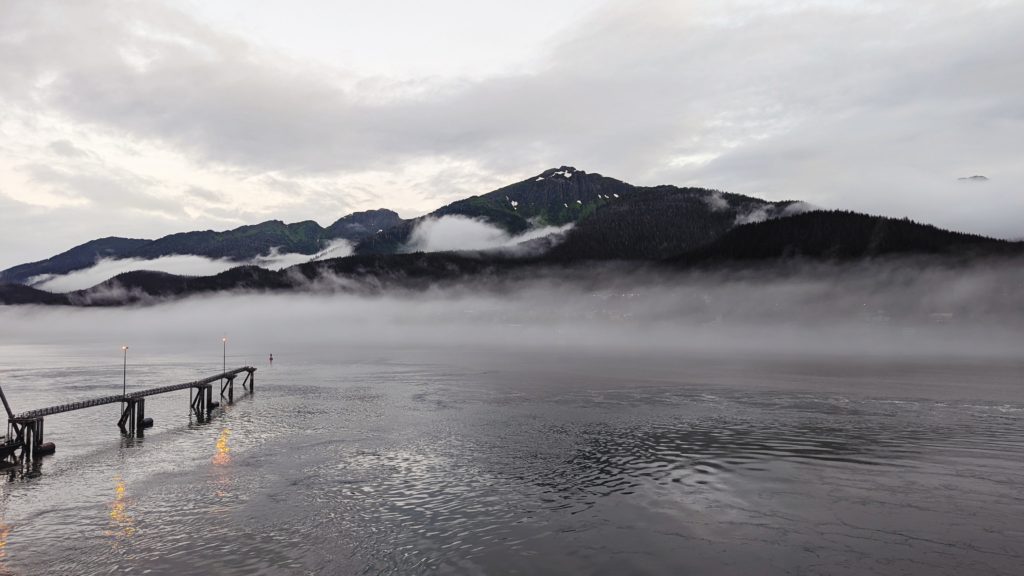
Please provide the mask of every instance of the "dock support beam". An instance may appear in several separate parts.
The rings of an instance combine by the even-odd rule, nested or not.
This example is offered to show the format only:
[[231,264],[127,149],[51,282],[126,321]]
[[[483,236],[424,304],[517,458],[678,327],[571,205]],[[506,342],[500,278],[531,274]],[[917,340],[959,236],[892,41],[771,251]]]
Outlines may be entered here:
[[136,400],[137,405],[136,410],[135,428],[137,436],[141,437],[143,434],[145,415],[145,398],[140,398]]
[[252,370],[247,370],[247,374],[242,383],[243,389],[251,393],[254,391],[254,369]]
[[212,384],[205,384],[194,388],[195,392],[194,396],[190,393],[191,402],[190,403],[191,412],[194,413],[199,422],[204,422],[208,420],[214,407],[212,391]]
[[40,451],[41,447],[44,443],[44,427],[43,418],[29,418],[9,420],[10,430],[10,444],[21,449],[20,456],[23,459],[27,458],[31,459],[40,457],[53,451]]
[[134,435],[142,438],[143,434],[145,415],[145,398],[125,398],[126,404],[121,416],[118,422],[118,426],[124,434]]
[[[231,375],[222,383],[220,393],[222,398],[226,396],[229,402],[233,402],[233,386],[236,375]],[[241,382],[243,390],[252,393],[254,390],[254,375],[255,369],[250,370],[246,370],[246,375]]]
[[206,410],[204,390],[203,387],[196,387],[191,389],[190,390],[190,410],[200,422],[204,421],[204,417]]
[[220,395],[222,398],[226,395],[229,402],[233,402],[233,385],[235,377],[234,376],[230,376],[222,383],[220,391]]

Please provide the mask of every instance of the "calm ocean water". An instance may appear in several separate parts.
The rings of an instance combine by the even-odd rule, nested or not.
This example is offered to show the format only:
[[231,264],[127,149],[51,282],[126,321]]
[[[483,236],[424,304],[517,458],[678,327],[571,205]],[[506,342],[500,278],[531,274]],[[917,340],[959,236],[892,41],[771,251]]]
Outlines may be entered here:
[[[17,574],[204,573],[229,574],[585,573],[590,574],[1020,574],[1024,561],[1024,374],[1020,363],[944,360],[867,360],[773,357],[558,353],[538,349],[507,351],[486,347],[380,349],[324,346],[315,351],[278,350],[270,368],[263,353],[231,353],[228,366],[257,365],[257,392],[219,410],[210,423],[189,422],[187,391],[159,396],[146,405],[157,425],[141,439],[123,439],[116,430],[116,405],[46,418],[47,437],[58,450],[29,473],[10,472],[0,488],[0,572]],[[0,346],[0,383],[17,411],[120,390],[121,368],[118,354],[72,344]],[[221,355],[176,357],[132,350],[129,389],[185,381],[219,371]]]

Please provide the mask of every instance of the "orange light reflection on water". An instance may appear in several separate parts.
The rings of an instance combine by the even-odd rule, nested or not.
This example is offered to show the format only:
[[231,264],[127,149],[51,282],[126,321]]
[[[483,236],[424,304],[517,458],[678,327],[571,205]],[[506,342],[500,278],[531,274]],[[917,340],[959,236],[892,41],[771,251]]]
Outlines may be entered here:
[[109,516],[114,525],[113,529],[106,534],[119,539],[131,537],[135,532],[134,519],[128,512],[130,501],[127,496],[125,482],[120,476],[114,477],[115,483],[115,497],[111,505]]
[[217,465],[224,465],[230,462],[230,447],[228,442],[230,434],[230,429],[224,428],[221,432],[216,443],[216,453],[213,457],[213,463]]
[[214,477],[216,488],[214,493],[216,497],[223,499],[228,498],[232,495],[232,474],[231,469],[228,465],[231,461],[229,441],[230,433],[229,429],[223,427],[216,442],[216,451],[212,459],[214,466]]
[[12,526],[6,523],[0,522],[0,570],[6,571],[6,566],[4,561],[7,557],[6,547],[7,545],[9,536],[12,530]]

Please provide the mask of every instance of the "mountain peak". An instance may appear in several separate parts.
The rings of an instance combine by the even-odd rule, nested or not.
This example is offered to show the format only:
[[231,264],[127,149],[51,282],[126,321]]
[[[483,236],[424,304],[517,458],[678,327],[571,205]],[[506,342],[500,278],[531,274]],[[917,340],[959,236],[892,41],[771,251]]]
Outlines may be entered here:
[[537,181],[541,181],[546,179],[559,178],[571,179],[574,175],[584,175],[587,173],[582,170],[578,170],[574,167],[570,166],[562,166],[558,168],[551,168],[534,177],[533,180]]
[[400,224],[404,221],[397,213],[390,209],[379,209],[356,212],[343,217],[326,228],[326,236],[330,238],[342,238],[356,243],[379,230],[387,229]]

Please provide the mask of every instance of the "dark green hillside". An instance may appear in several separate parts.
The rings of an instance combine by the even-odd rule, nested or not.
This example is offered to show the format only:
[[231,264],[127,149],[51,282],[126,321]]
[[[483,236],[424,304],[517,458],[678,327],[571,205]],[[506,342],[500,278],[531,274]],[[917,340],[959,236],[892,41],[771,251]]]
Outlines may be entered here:
[[764,260],[799,257],[814,259],[845,260],[900,254],[934,255],[977,254],[991,255],[1012,254],[1024,254],[1024,243],[1014,243],[981,236],[950,231],[904,219],[898,219],[841,211],[813,211],[789,217],[736,227],[715,242],[672,259],[679,263],[705,263]]
[[205,231],[173,234],[159,239],[136,250],[131,256],[143,258],[154,258],[176,254],[187,254],[237,260],[244,260],[267,254],[272,248],[278,248],[282,252],[315,253],[322,247],[326,239],[322,228],[315,221],[307,221],[290,224],[286,224],[278,220],[272,220],[260,224],[245,226],[223,232]]
[[47,274],[63,274],[91,266],[98,260],[104,258],[123,258],[127,257],[140,247],[148,244],[151,240],[108,237],[91,241],[54,256],[45,260],[19,265],[0,272],[0,282],[23,284],[31,278],[35,276]]
[[221,232],[209,231],[179,233],[163,237],[137,249],[131,256],[143,258],[153,258],[174,254],[188,254],[242,261],[265,255],[275,248],[284,253],[315,254],[331,240],[339,238],[355,242],[375,234],[379,230],[391,227],[404,221],[395,212],[383,209],[352,213],[340,219],[325,229],[313,220],[287,224],[279,220],[273,220],[254,225],[249,225]]
[[70,304],[67,296],[63,294],[55,294],[33,288],[20,284],[0,284],[0,305],[35,304],[58,305],[63,305]]
[[670,185],[651,188],[639,188],[633,193],[598,207],[592,216],[581,221],[570,231],[563,243],[553,248],[548,257],[555,260],[604,259],[662,259],[700,246],[716,239],[742,221],[749,218],[770,218],[785,214],[791,202],[773,203],[750,197],[698,188],[677,188]]

